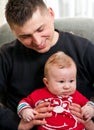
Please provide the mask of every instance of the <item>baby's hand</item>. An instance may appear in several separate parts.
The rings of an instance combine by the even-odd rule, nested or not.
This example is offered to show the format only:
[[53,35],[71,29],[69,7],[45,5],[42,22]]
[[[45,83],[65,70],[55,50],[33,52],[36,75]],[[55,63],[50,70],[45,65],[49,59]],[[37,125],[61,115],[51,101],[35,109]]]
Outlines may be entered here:
[[30,121],[33,119],[34,119],[34,115],[38,114],[39,113],[31,108],[26,108],[22,110],[21,115],[24,120],[25,121],[29,122]]
[[81,108],[82,115],[85,121],[88,121],[93,117],[94,113],[94,108],[91,106],[87,104]]

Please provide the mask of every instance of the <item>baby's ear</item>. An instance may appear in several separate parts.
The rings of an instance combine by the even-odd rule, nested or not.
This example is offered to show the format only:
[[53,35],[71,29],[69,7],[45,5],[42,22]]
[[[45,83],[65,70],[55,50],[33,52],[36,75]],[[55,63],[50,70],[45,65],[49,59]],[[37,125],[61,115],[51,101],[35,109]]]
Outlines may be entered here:
[[48,86],[48,80],[45,76],[43,79],[44,84],[47,86]]

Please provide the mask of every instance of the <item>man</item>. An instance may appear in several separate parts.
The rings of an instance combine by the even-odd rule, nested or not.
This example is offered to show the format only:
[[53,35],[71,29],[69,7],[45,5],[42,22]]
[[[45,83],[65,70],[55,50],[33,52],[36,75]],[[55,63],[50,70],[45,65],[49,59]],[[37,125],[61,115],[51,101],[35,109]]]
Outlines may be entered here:
[[[44,65],[49,56],[58,51],[63,51],[67,54],[73,58],[77,65],[78,72],[77,79],[78,80],[77,89],[84,94],[88,98],[93,95],[94,90],[93,86],[94,76],[93,61],[94,63],[94,46],[87,40],[73,35],[69,33],[60,32],[54,29],[54,13],[51,8],[47,8],[43,1],[44,0],[9,0],[6,6],[6,12],[5,10],[6,19],[12,31],[18,39],[1,47],[0,52],[0,93],[2,93],[1,99],[2,99],[5,106],[0,108],[0,130],[27,130],[31,129],[35,125],[41,125],[46,123],[45,120],[42,120],[43,118],[51,116],[50,110],[54,109],[49,107],[49,103],[39,105],[36,109],[40,114],[31,122],[27,123],[22,120],[20,120],[16,113],[17,105],[21,98],[25,97],[31,92],[36,89],[44,86],[43,81],[42,83]],[[76,104],[73,104],[77,107],[71,106],[72,112],[77,110],[76,114],[82,122],[80,112],[80,106]],[[91,121],[89,125],[86,124],[88,130],[88,126],[94,122]]]

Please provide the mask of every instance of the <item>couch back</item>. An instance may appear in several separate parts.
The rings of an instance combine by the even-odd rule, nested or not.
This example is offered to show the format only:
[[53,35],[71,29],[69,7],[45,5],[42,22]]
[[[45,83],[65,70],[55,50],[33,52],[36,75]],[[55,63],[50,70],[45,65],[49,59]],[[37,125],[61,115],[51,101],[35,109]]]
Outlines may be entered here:
[[62,19],[56,19],[55,23],[55,27],[59,29],[59,30],[68,31],[66,32],[71,32],[80,36],[88,39],[94,43],[94,18],[64,18]]
[[[55,28],[61,30],[69,32],[71,32],[80,36],[84,37],[88,39],[94,43],[94,19],[88,18],[63,18],[61,19],[56,19],[55,22]],[[13,40],[14,38],[15,40],[15,38],[12,33],[8,25],[9,24],[5,24],[1,27],[0,28],[0,45],[6,43],[7,43]]]

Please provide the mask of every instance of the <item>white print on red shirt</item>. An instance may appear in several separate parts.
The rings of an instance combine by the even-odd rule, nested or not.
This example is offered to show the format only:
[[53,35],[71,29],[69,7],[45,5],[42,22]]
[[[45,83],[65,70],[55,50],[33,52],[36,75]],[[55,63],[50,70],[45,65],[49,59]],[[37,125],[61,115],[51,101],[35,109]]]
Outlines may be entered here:
[[71,130],[76,129],[77,125],[77,121],[76,117],[72,115],[69,109],[69,106],[72,101],[72,97],[70,96],[67,98],[63,98],[59,96],[60,97],[55,97],[54,99],[54,97],[38,101],[36,104],[37,105],[40,103],[47,101],[48,101],[52,104],[49,105],[54,107],[54,108],[52,112],[52,117],[47,118],[45,119],[47,122],[47,124],[42,126],[47,130],[58,130],[56,129],[61,130],[61,129],[64,130]]

